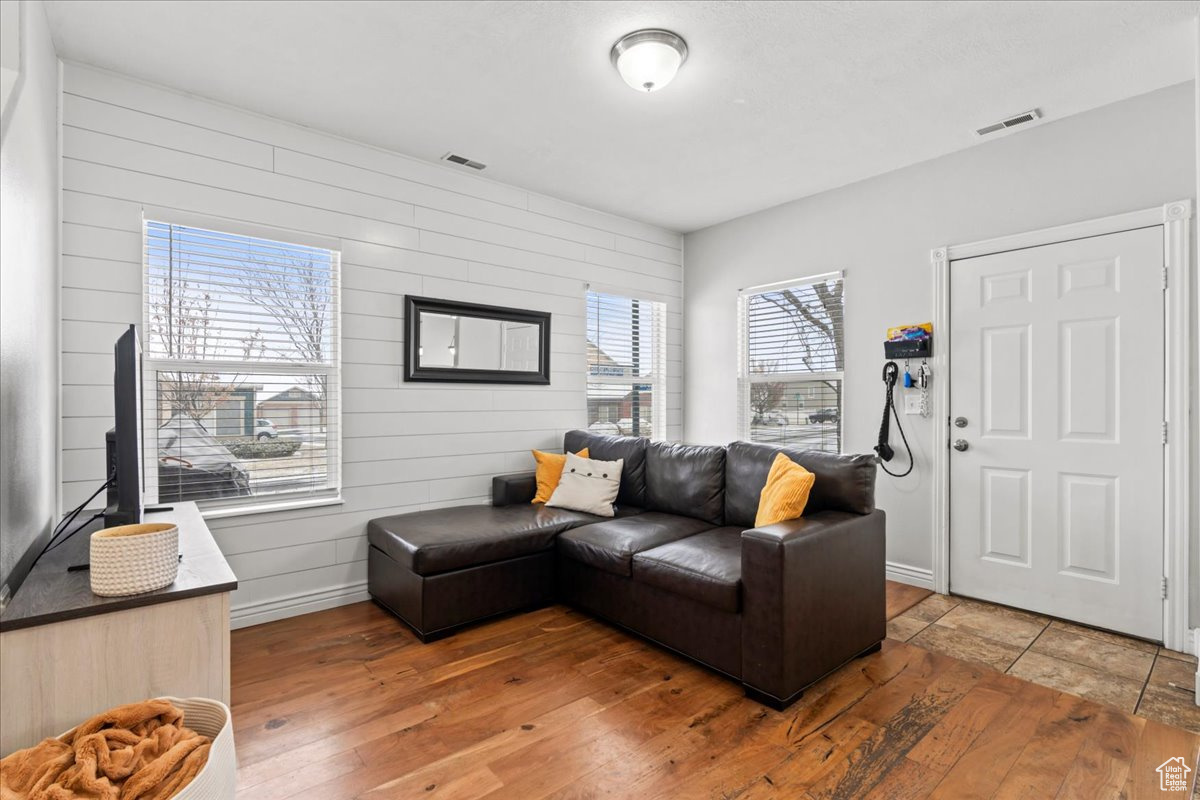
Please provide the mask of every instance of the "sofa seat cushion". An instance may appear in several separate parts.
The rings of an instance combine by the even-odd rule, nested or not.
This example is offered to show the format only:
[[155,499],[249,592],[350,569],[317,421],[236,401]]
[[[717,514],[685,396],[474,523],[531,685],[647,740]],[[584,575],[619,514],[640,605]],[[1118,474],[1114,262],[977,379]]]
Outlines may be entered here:
[[601,519],[584,513],[545,507],[538,504],[499,507],[476,505],[431,510],[374,519],[368,523],[368,541],[398,563],[419,575],[426,576],[527,555],[552,548],[555,536],[570,528]]
[[646,512],[638,515],[592,523],[573,528],[558,537],[558,552],[567,558],[616,574],[628,577],[632,574],[632,557],[636,554],[695,534],[713,526],[698,519],[659,512]]
[[741,534],[743,529],[739,527],[723,527],[710,530],[637,554],[633,558],[633,580],[684,596],[720,610],[737,613],[740,607],[742,565],[741,560]]

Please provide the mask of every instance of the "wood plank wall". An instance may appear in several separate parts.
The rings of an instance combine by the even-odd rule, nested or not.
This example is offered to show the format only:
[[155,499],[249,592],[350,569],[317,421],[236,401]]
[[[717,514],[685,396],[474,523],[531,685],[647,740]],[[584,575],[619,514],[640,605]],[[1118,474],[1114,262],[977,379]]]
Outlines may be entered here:
[[[267,226],[284,239],[291,230],[340,240],[343,268],[344,505],[213,520],[210,527],[242,583],[232,602],[235,628],[365,598],[366,521],[377,516],[450,504],[487,502],[492,474],[531,468],[530,448],[560,449],[562,432],[585,423],[585,288],[586,284],[667,301],[668,439],[682,434],[681,381],[682,238],[673,232],[599,212],[464,173],[80,65],[65,64],[63,89],[62,364],[63,503],[71,509],[103,481],[103,432],[112,425],[111,345],[124,324],[141,321],[143,208],[162,209]],[[407,385],[401,381],[402,297],[405,293],[531,308],[553,312],[553,375],[549,387]]]

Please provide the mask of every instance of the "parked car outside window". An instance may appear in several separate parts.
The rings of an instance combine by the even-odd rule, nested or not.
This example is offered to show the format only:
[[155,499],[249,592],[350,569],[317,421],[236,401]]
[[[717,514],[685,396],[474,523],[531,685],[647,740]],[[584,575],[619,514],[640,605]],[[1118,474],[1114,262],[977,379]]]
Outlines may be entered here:
[[819,423],[837,423],[839,420],[839,413],[837,408],[822,408],[808,415],[808,421],[810,424]]
[[263,419],[256,419],[255,426],[255,439],[260,440],[273,439],[278,437],[279,433],[274,424],[271,420]]
[[209,433],[203,425],[187,415],[176,414],[158,429],[158,477],[160,502],[250,496],[249,474],[244,465],[227,447]]

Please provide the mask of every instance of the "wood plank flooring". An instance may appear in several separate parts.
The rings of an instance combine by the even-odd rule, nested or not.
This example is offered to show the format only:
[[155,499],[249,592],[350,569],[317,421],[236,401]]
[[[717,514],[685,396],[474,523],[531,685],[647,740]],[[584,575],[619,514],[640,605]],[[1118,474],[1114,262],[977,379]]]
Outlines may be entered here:
[[[240,798],[490,798],[581,800],[589,798],[1052,798],[1161,797],[1157,766],[1178,755],[1195,769],[1200,736],[915,646],[889,639],[880,652],[852,663],[816,686],[784,713],[745,700],[739,685],[573,610],[556,606],[478,626],[424,646],[400,622],[371,604],[362,603],[233,632],[233,704]],[[890,584],[889,611],[895,615],[922,599]]]
[[886,614],[889,621],[897,617],[933,594],[929,589],[913,586],[888,580],[886,598]]

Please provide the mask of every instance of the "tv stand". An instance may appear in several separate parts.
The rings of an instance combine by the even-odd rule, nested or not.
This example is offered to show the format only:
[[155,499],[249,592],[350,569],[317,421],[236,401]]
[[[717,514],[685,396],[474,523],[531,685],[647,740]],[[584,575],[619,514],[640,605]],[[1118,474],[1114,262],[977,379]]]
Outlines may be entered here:
[[158,520],[178,524],[181,559],[177,581],[162,589],[132,596],[107,598],[91,594],[89,571],[68,571],[68,567],[88,562],[89,534],[102,526],[100,519],[38,562],[0,616],[0,703],[5,721],[0,730],[0,757],[59,733],[112,706],[164,695],[183,697],[202,696],[230,703],[229,594],[238,584],[194,503],[186,502],[162,513]]

